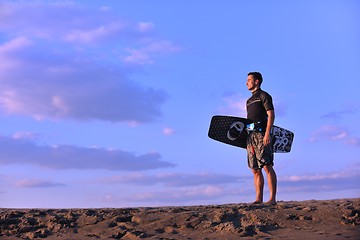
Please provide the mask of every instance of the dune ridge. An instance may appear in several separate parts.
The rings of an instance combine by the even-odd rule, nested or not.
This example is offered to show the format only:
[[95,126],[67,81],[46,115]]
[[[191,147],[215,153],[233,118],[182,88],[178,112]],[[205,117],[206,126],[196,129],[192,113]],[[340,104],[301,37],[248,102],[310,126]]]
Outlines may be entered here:
[[33,239],[37,238],[58,239],[161,239],[165,240],[176,239],[302,239],[360,239],[360,198],[353,199],[319,200],[297,201],[281,201],[275,206],[243,204],[245,203],[236,204],[162,207],[122,208],[72,209],[0,209],[0,239]]

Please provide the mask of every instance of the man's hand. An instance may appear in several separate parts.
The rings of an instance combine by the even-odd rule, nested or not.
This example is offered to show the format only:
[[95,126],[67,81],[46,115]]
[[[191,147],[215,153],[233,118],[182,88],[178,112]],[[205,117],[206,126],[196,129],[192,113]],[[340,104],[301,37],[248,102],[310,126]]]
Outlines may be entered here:
[[269,145],[271,142],[271,138],[270,133],[266,132],[264,138],[263,137],[263,142],[265,146]]
[[270,135],[271,129],[273,125],[275,118],[275,114],[274,110],[268,110],[267,113],[268,117],[266,129],[264,139],[263,137],[263,142],[265,146],[269,145],[271,142],[271,137]]

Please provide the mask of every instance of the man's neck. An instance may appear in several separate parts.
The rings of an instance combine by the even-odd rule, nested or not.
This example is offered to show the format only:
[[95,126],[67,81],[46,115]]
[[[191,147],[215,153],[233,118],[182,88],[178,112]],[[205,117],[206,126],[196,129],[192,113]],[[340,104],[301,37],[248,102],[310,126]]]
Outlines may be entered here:
[[256,87],[250,91],[252,92],[253,93],[260,89],[260,87]]

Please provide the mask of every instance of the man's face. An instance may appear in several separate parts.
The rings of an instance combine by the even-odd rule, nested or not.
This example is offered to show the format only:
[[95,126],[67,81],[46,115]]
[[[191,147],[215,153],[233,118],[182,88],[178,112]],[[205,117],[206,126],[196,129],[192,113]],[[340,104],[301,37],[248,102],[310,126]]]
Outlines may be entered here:
[[256,82],[253,76],[252,75],[248,75],[246,85],[248,89],[249,90],[251,91],[255,89],[257,86]]

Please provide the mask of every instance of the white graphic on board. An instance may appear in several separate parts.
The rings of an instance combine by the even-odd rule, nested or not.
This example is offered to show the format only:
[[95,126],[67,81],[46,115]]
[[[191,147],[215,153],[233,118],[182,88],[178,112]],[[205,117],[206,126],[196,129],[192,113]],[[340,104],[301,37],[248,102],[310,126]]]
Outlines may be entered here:
[[289,142],[289,139],[286,133],[288,132],[285,129],[277,128],[274,127],[273,130],[273,146],[274,152],[287,152],[286,149],[287,146]]
[[240,135],[244,128],[244,123],[239,121],[237,122],[235,122],[231,124],[230,128],[227,133],[227,138],[232,141],[233,141]]

